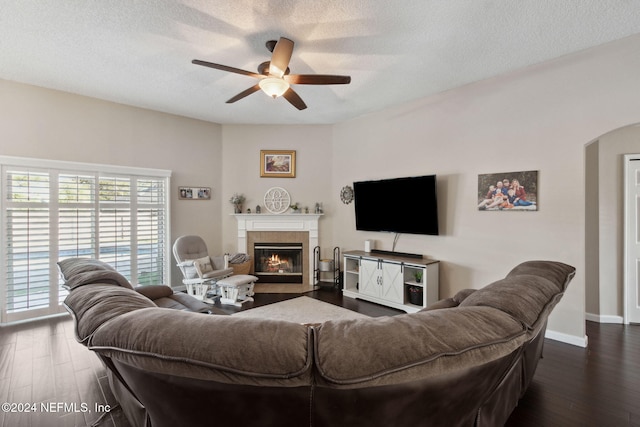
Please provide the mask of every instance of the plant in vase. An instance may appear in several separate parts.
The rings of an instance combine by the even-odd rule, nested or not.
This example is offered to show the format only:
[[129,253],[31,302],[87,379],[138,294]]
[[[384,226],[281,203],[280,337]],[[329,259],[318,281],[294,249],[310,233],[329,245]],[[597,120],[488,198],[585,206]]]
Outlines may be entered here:
[[235,193],[234,193],[230,199],[229,201],[234,205],[234,213],[242,213],[242,206],[245,201],[245,196],[241,194]]
[[296,203],[294,203],[290,205],[290,209],[291,208],[293,213],[299,213],[299,205]]

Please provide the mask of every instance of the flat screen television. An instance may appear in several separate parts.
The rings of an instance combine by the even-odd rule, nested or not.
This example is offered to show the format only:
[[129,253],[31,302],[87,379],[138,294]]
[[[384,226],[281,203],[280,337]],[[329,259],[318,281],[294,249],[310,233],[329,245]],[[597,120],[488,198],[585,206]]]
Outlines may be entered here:
[[371,231],[379,231],[414,234],[439,235],[435,174],[426,176],[408,177],[370,181],[354,182],[354,194],[356,225],[356,230]]

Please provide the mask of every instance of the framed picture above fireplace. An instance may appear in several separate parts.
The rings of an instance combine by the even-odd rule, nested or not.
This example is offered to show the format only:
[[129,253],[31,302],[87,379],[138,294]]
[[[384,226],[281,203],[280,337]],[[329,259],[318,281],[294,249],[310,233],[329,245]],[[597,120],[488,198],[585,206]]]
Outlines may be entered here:
[[290,178],[295,178],[296,150],[260,150],[260,177],[267,177]]

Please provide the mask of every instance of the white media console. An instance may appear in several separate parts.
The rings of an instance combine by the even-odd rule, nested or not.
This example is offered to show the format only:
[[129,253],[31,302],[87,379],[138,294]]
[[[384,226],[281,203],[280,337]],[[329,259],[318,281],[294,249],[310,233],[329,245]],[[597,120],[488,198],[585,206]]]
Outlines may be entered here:
[[[343,284],[343,295],[348,297],[361,299],[402,310],[408,313],[415,312],[439,300],[439,261],[418,257],[358,251],[350,251],[343,254],[344,271]],[[416,304],[412,303],[410,291],[420,291],[422,297]]]

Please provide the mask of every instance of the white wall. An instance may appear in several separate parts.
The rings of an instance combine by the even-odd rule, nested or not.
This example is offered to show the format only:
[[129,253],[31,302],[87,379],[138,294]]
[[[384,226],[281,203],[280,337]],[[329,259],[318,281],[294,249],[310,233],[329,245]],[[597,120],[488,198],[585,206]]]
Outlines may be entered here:
[[[563,299],[550,318],[550,335],[578,344],[584,344],[585,328],[585,145],[599,135],[637,120],[640,113],[640,87],[637,83],[640,67],[637,47],[640,36],[624,40],[507,75],[474,84],[344,123],[335,126],[333,195],[343,186],[362,179],[436,173],[439,180],[438,188],[442,223],[440,236],[402,236],[395,250],[420,253],[441,260],[440,297],[446,297],[465,287],[478,288],[502,277],[517,263],[530,259],[548,259],[566,262],[578,268],[577,274]],[[539,170],[539,211],[534,213],[510,212],[480,212],[476,210],[477,175],[518,170]],[[354,231],[353,204],[338,210],[334,223],[334,239],[341,247],[361,249],[364,239],[375,239],[381,249],[390,249],[392,235]],[[397,204],[399,209],[411,209],[411,201],[395,200],[390,194],[385,202]]]
[[[190,119],[12,82],[0,79],[0,155],[165,169],[172,170],[171,230],[172,242],[179,234],[201,234],[213,250],[222,250],[219,220],[221,209],[221,181],[220,166],[222,162],[221,125]],[[206,186],[212,188],[212,199],[208,201],[186,201],[177,199],[178,186]],[[181,275],[175,266],[172,270],[172,282],[180,284]]]

